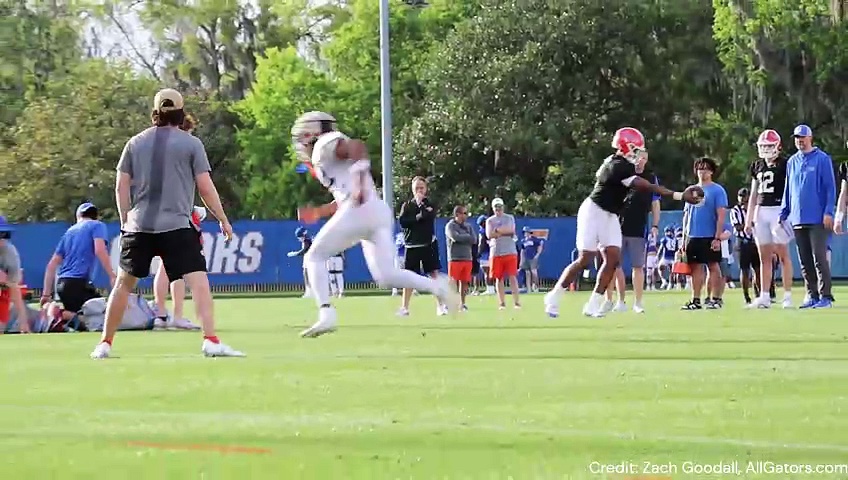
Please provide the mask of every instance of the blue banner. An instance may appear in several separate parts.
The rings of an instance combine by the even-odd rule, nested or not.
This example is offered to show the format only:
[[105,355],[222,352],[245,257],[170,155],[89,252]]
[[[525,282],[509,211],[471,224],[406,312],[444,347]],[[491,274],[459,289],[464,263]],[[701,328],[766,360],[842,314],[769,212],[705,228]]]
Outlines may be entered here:
[[[290,220],[268,221],[243,220],[234,223],[235,237],[229,243],[224,240],[215,222],[204,222],[202,226],[204,249],[212,285],[297,284],[302,283],[302,257],[287,257],[287,252],[300,249],[300,245],[294,234],[299,222]],[[41,287],[46,266],[61,236],[70,225],[62,222],[16,225],[12,241],[20,252],[26,283],[32,287]],[[576,219],[572,217],[546,218],[517,217],[518,232],[524,227],[547,232],[547,238],[539,264],[539,274],[544,279],[556,279],[570,261],[575,247]],[[346,282],[366,282],[371,280],[360,246],[356,246],[346,252],[345,276]],[[848,277],[847,236],[833,236],[833,277]],[[119,226],[115,222],[106,224],[110,237],[109,246],[113,268],[117,268],[119,252]],[[436,227],[444,272],[447,268],[444,229],[447,219],[438,219]],[[682,216],[681,211],[664,211],[659,225],[680,224]],[[108,278],[99,266],[94,278],[95,284],[100,288],[108,286]],[[800,268],[793,243],[792,250],[795,267],[795,277],[800,279]],[[148,287],[159,262],[155,258],[151,270],[151,277],[142,282],[142,286]],[[314,236],[320,225],[306,226]],[[625,258],[625,270],[629,271],[629,259]],[[733,265],[734,276],[738,276],[738,267]]]

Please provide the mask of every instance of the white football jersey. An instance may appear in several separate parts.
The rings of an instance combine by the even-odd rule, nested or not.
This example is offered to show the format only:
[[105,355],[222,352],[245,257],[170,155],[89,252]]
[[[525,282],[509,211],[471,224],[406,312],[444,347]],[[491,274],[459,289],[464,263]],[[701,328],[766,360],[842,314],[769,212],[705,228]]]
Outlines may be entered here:
[[[347,136],[340,132],[336,131],[320,135],[314,146],[312,156],[312,163],[315,174],[320,183],[332,193],[337,203],[341,203],[350,198],[353,192],[353,175],[351,168],[354,162],[349,160],[339,160],[335,154],[338,141],[343,139],[348,140]],[[375,185],[369,170],[366,175],[365,183],[361,187],[363,191],[372,191],[376,197]]]

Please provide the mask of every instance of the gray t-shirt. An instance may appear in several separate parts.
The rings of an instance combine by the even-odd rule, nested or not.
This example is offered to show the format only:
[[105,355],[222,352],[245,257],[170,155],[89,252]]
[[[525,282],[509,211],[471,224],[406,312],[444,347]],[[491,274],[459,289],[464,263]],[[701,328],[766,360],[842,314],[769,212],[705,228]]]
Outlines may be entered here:
[[517,254],[515,234],[493,238],[490,237],[494,229],[501,227],[512,227],[514,232],[515,226],[515,221],[513,216],[505,213],[500,216],[494,215],[489,217],[486,221],[486,233],[489,238],[490,256],[493,257]]
[[0,270],[6,273],[8,283],[21,283],[21,270],[20,257],[17,250],[12,243],[6,240],[4,245],[0,245]]
[[190,227],[196,188],[195,175],[212,171],[202,142],[196,137],[175,127],[150,127],[129,140],[125,146],[118,165],[118,171],[126,173],[132,177],[131,198],[131,209],[122,230],[129,232],[160,233]]

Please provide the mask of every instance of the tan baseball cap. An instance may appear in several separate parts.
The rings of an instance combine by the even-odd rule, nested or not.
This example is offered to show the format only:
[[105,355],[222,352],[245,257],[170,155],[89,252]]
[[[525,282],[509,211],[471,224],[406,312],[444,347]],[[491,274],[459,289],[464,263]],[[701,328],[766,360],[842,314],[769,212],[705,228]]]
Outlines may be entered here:
[[168,88],[159,91],[154,98],[153,110],[161,112],[165,112],[179,110],[184,108],[184,101],[182,96],[178,91]]

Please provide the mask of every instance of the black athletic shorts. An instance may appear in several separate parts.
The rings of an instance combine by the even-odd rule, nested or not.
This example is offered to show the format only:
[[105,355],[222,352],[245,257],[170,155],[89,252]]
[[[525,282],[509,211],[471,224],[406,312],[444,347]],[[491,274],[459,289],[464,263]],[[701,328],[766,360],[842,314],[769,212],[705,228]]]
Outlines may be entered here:
[[721,250],[711,250],[711,244],[714,238],[689,238],[685,248],[685,252],[688,264],[705,264],[720,263],[722,259]]
[[63,306],[64,310],[76,313],[80,311],[84,303],[93,298],[97,298],[101,296],[94,286],[86,278],[61,278],[57,280],[56,292]]
[[752,242],[739,244],[739,258],[740,270],[747,271],[753,268],[758,270],[760,267],[760,260],[756,244]]
[[159,256],[163,263],[169,280],[174,281],[181,278],[187,274],[201,271],[206,273],[206,262],[202,249],[201,238],[196,229],[189,227],[181,229],[159,233],[148,233],[122,232],[120,242],[121,249],[120,266],[122,270],[137,278],[146,278],[150,273],[150,265],[153,258]]
[[438,242],[434,241],[429,246],[419,247],[407,247],[405,250],[404,269],[412,271],[421,274],[429,274],[433,272],[441,270],[441,267],[438,248]]

